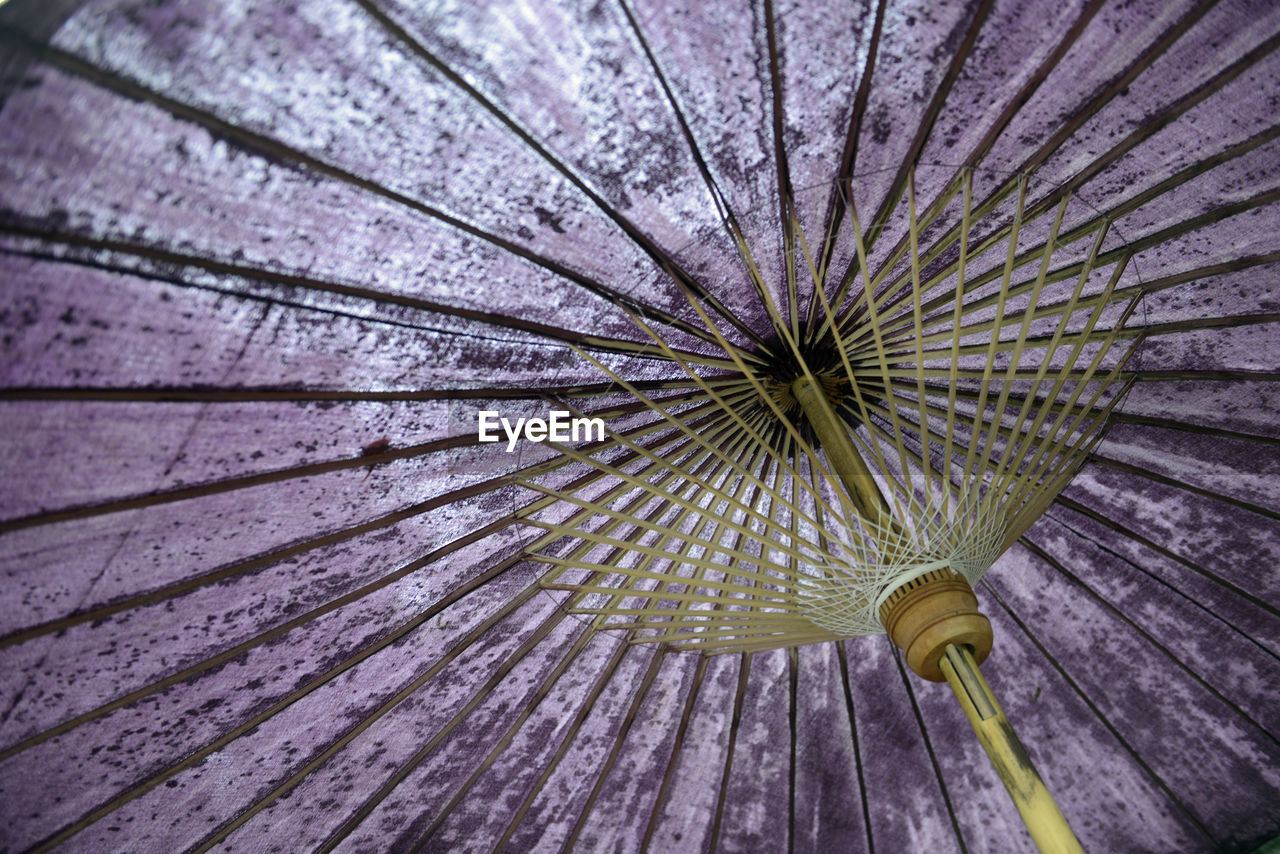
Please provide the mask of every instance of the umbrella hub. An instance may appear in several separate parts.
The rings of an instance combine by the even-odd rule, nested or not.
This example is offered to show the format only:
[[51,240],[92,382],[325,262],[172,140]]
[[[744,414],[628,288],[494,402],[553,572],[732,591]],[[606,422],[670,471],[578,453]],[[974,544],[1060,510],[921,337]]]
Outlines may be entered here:
[[[813,341],[802,330],[797,347],[775,339],[757,353],[759,361],[752,373],[776,407],[810,445],[816,448],[822,447],[822,439],[793,390],[796,381],[812,376],[838,418],[852,431],[863,424],[861,413],[864,407],[881,403],[884,395],[883,384],[876,381],[853,380],[847,373],[839,352],[829,337]],[[771,420],[777,421],[777,413],[763,403],[756,401],[749,408],[766,411]],[[850,353],[855,370],[868,366],[865,361]],[[779,441],[784,433],[779,429]]]

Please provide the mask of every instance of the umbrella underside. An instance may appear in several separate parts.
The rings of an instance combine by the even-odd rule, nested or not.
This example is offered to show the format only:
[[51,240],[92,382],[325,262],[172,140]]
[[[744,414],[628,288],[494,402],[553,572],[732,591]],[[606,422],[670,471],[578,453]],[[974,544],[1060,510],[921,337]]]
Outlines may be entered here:
[[[1280,832],[1280,351],[1280,7],[1260,2],[607,3],[308,0],[7,2],[0,7],[0,815],[0,850],[1032,851],[1032,842],[945,687],[916,679],[880,627],[880,607],[899,585],[944,566],[968,578],[995,633],[984,672],[1086,851],[1250,851]],[[547,419],[552,410],[602,421],[605,435],[579,441],[479,441],[478,414]],[[862,478],[830,437],[833,423],[868,470]]]

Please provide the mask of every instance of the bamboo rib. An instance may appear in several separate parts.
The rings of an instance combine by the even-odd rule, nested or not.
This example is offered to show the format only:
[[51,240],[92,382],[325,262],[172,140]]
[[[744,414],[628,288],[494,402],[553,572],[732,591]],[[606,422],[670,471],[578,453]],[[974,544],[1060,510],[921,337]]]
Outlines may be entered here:
[[[1029,292],[1034,285],[1035,279],[1000,289],[996,293],[968,301],[965,305],[966,312],[979,311],[987,307],[1002,294],[1007,298],[1019,297]],[[994,267],[988,271],[959,280],[965,297],[985,285],[1002,274]],[[1008,223],[981,240],[972,254],[980,256],[1011,236],[1012,223]],[[1096,256],[1085,262],[1078,262],[1048,273],[1044,282],[1052,283],[1070,277],[1080,270],[1096,266]],[[958,265],[954,262],[935,272],[922,288],[925,293],[945,285],[958,270]],[[1104,215],[1092,220],[1088,229],[1073,229],[1070,241],[1059,241],[1060,246],[1082,239],[1098,231],[1104,231],[1112,220]],[[1014,269],[1018,269],[1041,258],[1047,245],[1041,243],[1026,250],[1015,258]],[[945,292],[924,302],[925,315],[932,316],[932,312],[944,309],[950,298]],[[909,324],[904,321],[887,329],[889,336],[910,335]],[[935,246],[923,259],[923,264],[931,263],[944,246]],[[959,236],[966,240],[969,229],[967,224],[958,235],[950,235],[945,239],[950,246]],[[892,281],[888,287],[900,289],[905,279],[905,274]],[[1024,219],[1024,223],[1033,221],[1040,215],[1033,212]],[[883,270],[875,282],[877,286],[888,271]],[[967,213],[969,202],[961,213]],[[1061,203],[1066,204],[1070,196]]]
[[[665,502],[660,502],[659,506],[651,513],[650,520],[659,519],[665,507]],[[710,458],[700,454],[704,461],[697,463],[698,469],[705,465],[713,465],[713,470],[721,467],[717,464],[712,464]],[[592,545],[588,543],[583,543],[575,550],[579,555],[591,549]],[[647,500],[643,493],[636,497],[633,506],[637,508]],[[684,509],[679,512],[679,517],[676,521],[677,526],[681,524],[682,519],[692,513],[688,510]],[[625,557],[625,551],[615,549],[613,563]],[[653,558],[645,557],[640,564],[641,568],[646,567]],[[688,541],[682,547],[682,551],[693,547],[693,541]],[[640,528],[633,528],[634,536],[640,536],[644,529]],[[699,568],[695,572],[695,577],[700,577],[703,571]]]
[[[1000,385],[1000,393],[991,421],[993,425],[1000,422],[1007,403],[1014,375],[1021,357],[1027,334],[1030,328],[1030,317],[1026,316],[1021,325],[1004,380]],[[1048,269],[1052,247],[1065,213],[1066,201],[1058,209],[1046,247],[1037,281],[1032,293],[1031,303],[1034,303],[1044,283],[1044,277]],[[986,430],[986,445],[984,455],[989,459],[994,452],[995,430],[990,429]],[[1039,379],[1048,365],[1051,353],[1047,353],[1045,358],[1042,362],[1036,378]],[[1016,236],[1010,239],[1010,258],[1016,249]],[[996,469],[1001,468],[1008,459],[1003,456]],[[988,504],[995,491],[989,490],[986,495]],[[1011,446],[1006,445],[1006,454]],[[1000,314],[1004,315],[1002,304]],[[992,361],[992,353],[987,358]],[[1008,284],[1007,276],[1004,284]]]
[[[740,474],[750,477],[751,473],[736,461],[731,459],[689,427],[684,420],[673,416],[664,410],[660,413],[673,426],[733,466]],[[579,355],[603,371],[642,401],[648,401],[648,396],[641,392],[624,379],[585,352],[577,351]],[[785,502],[781,495],[761,481],[761,487],[772,497]],[[798,507],[789,501],[785,503],[795,512],[800,512]],[[762,442],[762,447],[767,448]]]
[[[705,610],[699,609],[696,613],[693,609],[694,603],[682,602],[677,604],[679,613],[674,615],[658,633],[660,637],[674,639],[678,632],[690,625],[701,623],[706,614]],[[764,458],[763,450],[758,446],[750,447],[745,437],[740,437],[739,452],[748,455],[747,468]],[[758,484],[745,478],[739,481],[739,486],[748,492],[751,500],[760,492]],[[730,558],[729,563],[733,568],[732,572],[722,571],[722,577],[742,578],[737,573],[737,558]],[[733,548],[745,547],[750,548],[751,541],[744,542],[744,538],[736,533],[733,537]],[[724,603],[718,602],[711,607],[717,612],[726,607]],[[701,576],[702,570],[695,570],[695,576]],[[767,482],[767,477],[761,477],[760,482]]]
[[[954,450],[956,411],[954,400],[958,388],[961,330],[961,319],[963,312],[963,300],[959,292],[965,279],[965,268],[967,259],[973,177],[972,170],[965,170],[964,181],[960,243],[957,272],[957,290],[954,300],[952,320],[953,331],[951,339],[951,361],[948,398],[951,403],[946,409],[947,426],[944,447],[942,480],[949,488],[952,483],[952,469]],[[928,421],[922,420],[922,430]]]
[[[1019,424],[1025,420],[1029,406],[1039,390],[1045,376],[1048,363],[1046,358],[1025,398],[1019,414]],[[1100,348],[1090,366],[1090,371],[1077,380],[1076,391],[1082,390],[1092,375],[1093,371],[1114,341],[1117,330],[1113,330],[1106,348]],[[1049,412],[1049,407],[1042,407],[1026,433],[1036,437]],[[1088,335],[1094,327],[1101,313],[1103,302],[1099,302],[1088,319],[1084,335]],[[1059,374],[1048,394],[1048,399],[1057,400],[1065,381],[1065,375]],[[1074,364],[1082,351],[1085,337],[1080,337],[1067,359],[1067,363]],[[1008,468],[1009,472],[1019,470],[1025,454],[1030,447],[1030,443],[1024,443],[1019,455]],[[1124,267],[1121,263],[1108,283],[1106,292],[1111,293]],[[1066,322],[1066,315],[1054,336],[1055,350]],[[1076,401],[1074,392],[1072,398],[1063,404],[1063,412],[1069,411]],[[1003,457],[999,466],[1003,468],[1008,459]],[[1079,285],[1072,295],[1079,294]]]
[[[573,449],[561,446],[561,452],[574,459],[594,466],[604,472],[645,490],[649,489],[648,484],[642,479]],[[612,515],[610,510],[577,495],[556,490],[530,480],[527,487],[553,497],[593,509],[604,515]],[[750,508],[717,492],[724,502],[742,511],[746,517],[767,525],[768,520]],[[697,503],[689,499],[679,497],[668,491],[662,491],[661,495],[679,505],[693,509],[701,509]],[[751,535],[751,529],[742,523],[726,521],[725,524],[747,535]],[[787,553],[801,554],[788,547]],[[527,520],[529,524],[535,524],[536,520]]]
[[[681,531],[677,530],[675,534],[675,538],[685,538],[686,534]],[[746,479],[742,479],[738,482],[741,483],[746,483]],[[677,520],[675,523],[676,526],[680,525],[680,520]],[[687,544],[686,545],[686,549],[690,545],[692,544],[691,543]],[[641,529],[636,529],[635,526],[631,526],[636,530],[640,530]],[[731,561],[737,559],[735,558],[731,558]],[[654,522],[654,524],[658,524],[658,522]],[[685,511],[686,513],[690,511]],[[680,579],[683,580],[685,579]]]
[[[856,280],[858,270],[864,267],[865,253],[865,242],[856,216],[850,216],[850,222],[854,229],[853,233],[856,243],[863,248],[864,257],[858,261],[858,268],[851,267],[844,275],[832,303],[842,304]],[[873,279],[864,274],[863,278],[873,293],[878,289],[894,266],[908,250],[905,236],[889,254],[881,266],[881,272]],[[928,227],[935,217],[941,214],[949,202],[960,189],[964,170],[960,170],[944,191],[939,203],[931,207],[924,217],[923,227]],[[851,198],[846,205],[846,212],[852,212],[855,201]],[[824,325],[819,331],[819,336],[827,334],[831,327]],[[877,308],[893,294],[886,293]]]
[[[923,428],[927,423],[924,369],[923,319],[921,305],[921,293],[917,211],[915,183],[915,174],[913,170],[907,182],[909,209],[909,243],[912,307],[914,326],[917,397],[919,412],[919,422]],[[927,471],[930,465],[930,444],[928,432],[921,432],[920,469]],[[930,478],[924,480],[926,487],[925,503],[931,503],[934,481]]]

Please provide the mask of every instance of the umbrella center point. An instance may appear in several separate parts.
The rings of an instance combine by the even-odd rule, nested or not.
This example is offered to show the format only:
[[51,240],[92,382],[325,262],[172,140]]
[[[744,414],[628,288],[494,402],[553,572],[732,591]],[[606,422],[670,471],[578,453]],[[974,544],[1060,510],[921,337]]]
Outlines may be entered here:
[[[797,429],[804,440],[815,448],[821,447],[821,441],[792,389],[795,382],[807,375],[811,375],[840,419],[853,431],[862,425],[858,396],[865,405],[881,402],[883,392],[879,385],[860,383],[856,390],[845,369],[840,353],[829,338],[815,343],[801,329],[799,352],[785,341],[773,340],[758,352],[760,363],[754,370],[754,377],[778,411]],[[782,450],[786,433],[772,407],[757,399],[747,406],[753,413],[765,409],[769,421],[775,425],[775,449]],[[853,367],[858,367],[862,360],[854,358]]]

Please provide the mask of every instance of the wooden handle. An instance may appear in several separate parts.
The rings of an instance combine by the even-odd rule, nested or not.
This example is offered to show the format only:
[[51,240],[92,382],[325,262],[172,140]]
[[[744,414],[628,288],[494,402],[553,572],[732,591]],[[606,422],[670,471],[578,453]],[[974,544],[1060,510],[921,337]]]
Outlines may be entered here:
[[1041,854],[1083,854],[1083,850],[1037,771],[979,670],[968,646],[952,644],[947,647],[939,664],[975,731],[979,740],[1014,802]]

